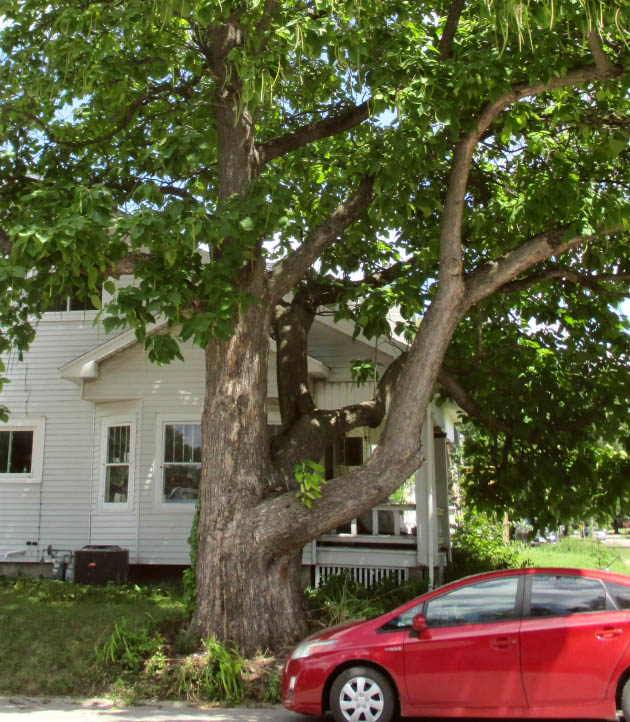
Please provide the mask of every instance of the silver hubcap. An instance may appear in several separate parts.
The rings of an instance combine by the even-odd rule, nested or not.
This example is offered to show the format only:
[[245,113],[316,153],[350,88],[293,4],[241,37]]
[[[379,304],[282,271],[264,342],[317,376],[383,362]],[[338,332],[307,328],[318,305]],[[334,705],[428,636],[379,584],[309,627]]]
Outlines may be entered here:
[[377,722],[382,713],[384,705],[384,696],[382,690],[376,682],[367,677],[354,677],[347,681],[341,690],[339,698],[340,711],[348,722]]

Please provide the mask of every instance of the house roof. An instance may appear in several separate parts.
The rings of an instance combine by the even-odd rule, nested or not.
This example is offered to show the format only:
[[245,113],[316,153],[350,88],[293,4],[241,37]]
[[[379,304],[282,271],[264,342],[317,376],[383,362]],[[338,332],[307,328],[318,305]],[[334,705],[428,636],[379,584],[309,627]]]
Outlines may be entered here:
[[[84,380],[97,379],[100,374],[100,363],[132,347],[138,343],[134,330],[129,330],[83,354],[62,366],[59,370],[61,377],[78,384]],[[319,379],[326,379],[330,371],[327,365],[309,355],[308,360],[308,372],[311,377]],[[147,326],[147,334],[151,335],[159,332],[166,327],[166,321],[161,321]],[[271,353],[276,353],[275,341],[271,341]]]

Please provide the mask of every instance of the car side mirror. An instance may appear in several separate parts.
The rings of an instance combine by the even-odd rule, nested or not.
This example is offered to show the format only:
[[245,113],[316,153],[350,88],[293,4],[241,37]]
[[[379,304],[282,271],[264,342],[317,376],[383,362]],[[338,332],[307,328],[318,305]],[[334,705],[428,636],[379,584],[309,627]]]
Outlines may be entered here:
[[412,622],[412,629],[420,634],[425,631],[428,627],[424,614],[418,613],[413,617]]

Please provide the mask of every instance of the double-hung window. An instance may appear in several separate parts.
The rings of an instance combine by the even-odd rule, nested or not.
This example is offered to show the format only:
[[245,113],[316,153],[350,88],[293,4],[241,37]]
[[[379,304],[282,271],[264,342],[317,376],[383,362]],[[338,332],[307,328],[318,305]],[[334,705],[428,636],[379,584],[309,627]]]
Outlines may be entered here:
[[129,494],[131,437],[131,425],[124,425],[108,426],[107,431],[107,449],[105,467],[105,503],[127,503]]
[[163,426],[162,445],[162,469],[163,473],[162,496],[162,502],[168,504],[194,502],[198,496],[201,473],[201,428],[199,423],[177,422],[165,422]]
[[42,418],[32,419],[27,418],[19,419],[11,417],[9,423],[0,425],[0,481],[16,481],[37,482],[41,480],[43,452],[44,421]]
[[31,430],[19,430],[7,430],[0,431],[0,474],[30,474],[32,470],[32,461],[34,432]]
[[134,460],[134,424],[123,419],[106,419],[103,425],[103,450],[102,454],[103,464],[103,473],[101,489],[101,501],[105,508],[121,510],[130,509],[133,492]]

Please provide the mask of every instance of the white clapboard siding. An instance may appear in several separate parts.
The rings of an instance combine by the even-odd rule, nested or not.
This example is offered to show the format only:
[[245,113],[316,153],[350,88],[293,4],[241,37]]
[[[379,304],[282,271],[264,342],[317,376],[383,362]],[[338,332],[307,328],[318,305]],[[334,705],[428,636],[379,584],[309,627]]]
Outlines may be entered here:
[[[20,552],[19,559],[37,560],[49,544],[58,549],[75,549],[87,544],[117,544],[129,549],[131,563],[184,564],[189,562],[188,538],[194,511],[193,504],[163,505],[156,489],[161,472],[161,449],[157,447],[158,427],[163,420],[199,422],[203,405],[205,375],[203,350],[188,344],[182,345],[183,362],[177,360],[166,366],[151,364],[140,344],[133,344],[98,363],[98,377],[77,383],[60,377],[59,368],[114,338],[93,324],[94,313],[51,314],[38,324],[35,341],[22,362],[13,354],[7,360],[7,376],[13,381],[0,392],[0,404],[7,405],[15,416],[46,418],[42,483],[3,483],[0,479],[0,563],[13,560],[6,553]],[[315,399],[321,407],[331,408],[371,397],[371,389],[350,384],[350,360],[358,358],[374,358],[386,366],[392,359],[392,348],[385,354],[375,343],[356,342],[330,325],[314,323],[308,354],[330,369],[330,383],[314,380]],[[135,424],[134,473],[131,502],[123,511],[102,505],[101,477],[103,472],[102,425],[115,418],[124,418]],[[268,393],[271,409],[277,396],[275,353],[270,353]],[[37,540],[38,546],[25,544]]]
[[[38,323],[36,337],[21,362],[12,354],[7,360],[7,376],[11,381],[0,391],[0,404],[7,406],[14,418],[43,418],[46,422],[41,483],[7,483],[0,480],[0,561],[31,561],[41,558],[49,544],[56,548],[76,548],[88,543],[90,494],[93,445],[93,405],[81,399],[81,387],[59,377],[59,367],[110,338],[101,327],[92,325],[94,314],[71,313],[67,314],[51,314]],[[38,545],[25,545],[34,540]],[[21,551],[25,554],[12,554]]]
[[[116,527],[125,541],[107,542],[120,544],[130,548],[130,561],[135,563],[172,564],[189,564],[188,540],[194,511],[194,503],[177,504],[170,507],[161,504],[154,485],[156,468],[161,464],[161,448],[156,447],[157,420],[200,422],[205,382],[204,356],[202,349],[185,343],[181,348],[185,360],[173,362],[165,366],[157,366],[149,362],[143,349],[137,344],[100,363],[99,378],[85,384],[84,397],[94,402],[99,415],[118,417],[133,404],[137,410],[135,483],[133,513],[121,514]],[[98,511],[98,503],[93,514],[92,539],[105,544],[108,520],[112,518],[112,511]],[[118,402],[112,405],[106,403],[112,398]]]

